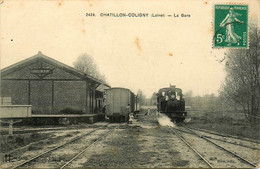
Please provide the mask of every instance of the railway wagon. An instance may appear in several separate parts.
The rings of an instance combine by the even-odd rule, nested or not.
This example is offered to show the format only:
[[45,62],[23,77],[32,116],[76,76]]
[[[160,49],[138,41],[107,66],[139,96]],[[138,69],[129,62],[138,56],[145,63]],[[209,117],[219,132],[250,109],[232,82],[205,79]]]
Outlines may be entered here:
[[182,90],[180,88],[176,88],[174,85],[170,85],[170,87],[166,88],[160,88],[157,94],[157,108],[158,112],[165,114],[172,120],[177,122],[181,122],[184,121],[186,116],[187,116],[187,112],[185,110],[185,101],[183,98]]
[[125,122],[129,120],[129,114],[132,112],[137,112],[138,110],[138,100],[134,93],[129,90],[130,89],[122,88],[111,88],[107,90],[106,91],[106,116],[113,122],[120,122],[124,121]]

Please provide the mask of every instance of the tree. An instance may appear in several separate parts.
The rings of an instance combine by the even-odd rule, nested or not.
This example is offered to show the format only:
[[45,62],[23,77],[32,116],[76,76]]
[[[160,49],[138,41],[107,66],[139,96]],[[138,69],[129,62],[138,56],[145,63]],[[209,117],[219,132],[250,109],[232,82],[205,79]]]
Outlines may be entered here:
[[139,100],[140,105],[144,105],[145,103],[146,96],[144,95],[141,89],[139,89],[137,93]]
[[94,61],[93,57],[85,53],[81,55],[77,58],[77,59],[73,64],[75,69],[76,69],[87,74],[88,75],[92,76],[104,82],[106,82],[106,80],[105,75],[100,73],[97,68],[97,66]]
[[185,105],[187,106],[191,106],[192,108],[192,102],[193,92],[190,90],[184,93]]
[[157,94],[158,93],[154,92],[151,97],[150,100],[150,105],[156,105],[157,103]]
[[151,100],[156,100],[157,98],[157,94],[158,93],[154,92],[151,97]]
[[258,28],[256,24],[252,24],[249,28],[249,35],[250,45],[249,49],[233,49],[229,51],[226,55],[227,60],[226,61],[226,71],[227,73],[224,84],[223,83],[220,93],[221,97],[222,96],[231,103],[236,106],[240,106],[243,110],[246,117],[250,122],[257,122],[256,116],[259,116],[259,108],[260,102],[259,93],[260,89],[259,82],[259,57],[258,59],[259,53],[259,32]]

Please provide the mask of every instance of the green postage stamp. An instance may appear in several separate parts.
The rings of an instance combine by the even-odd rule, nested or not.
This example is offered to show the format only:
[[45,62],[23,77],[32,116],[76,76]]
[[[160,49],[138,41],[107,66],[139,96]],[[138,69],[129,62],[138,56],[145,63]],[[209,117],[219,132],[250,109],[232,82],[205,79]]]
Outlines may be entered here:
[[214,8],[214,29],[213,46],[216,48],[248,48],[248,6],[246,5],[215,5]]

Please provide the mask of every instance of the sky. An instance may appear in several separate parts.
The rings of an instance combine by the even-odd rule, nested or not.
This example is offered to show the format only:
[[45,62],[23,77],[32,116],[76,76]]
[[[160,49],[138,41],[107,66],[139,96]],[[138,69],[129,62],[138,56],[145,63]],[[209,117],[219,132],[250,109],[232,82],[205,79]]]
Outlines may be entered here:
[[[102,0],[98,1],[84,0],[26,0],[22,1],[14,0],[1,0],[1,55],[1,69],[35,55],[40,51],[47,56],[71,66],[78,56],[84,53],[92,56],[100,72],[104,74],[111,87],[124,87],[136,92],[141,89],[148,98],[161,88],[167,87],[171,84],[182,89],[184,93],[191,90],[194,95],[217,94],[219,88],[225,77],[224,64],[219,62],[224,56],[226,49],[216,49],[212,48],[214,13],[214,4],[227,4],[233,1],[188,0],[184,2],[180,0],[128,0],[124,1],[116,0]],[[234,0],[235,4],[249,4],[249,18],[259,18],[259,4],[258,0],[244,1]],[[132,15],[148,14],[148,17],[101,17],[100,15],[108,13],[116,14],[123,13]],[[159,14],[172,15],[172,17],[152,17],[153,14]],[[181,17],[181,14],[189,15],[191,17]],[[86,16],[86,13],[90,13],[96,16]]]

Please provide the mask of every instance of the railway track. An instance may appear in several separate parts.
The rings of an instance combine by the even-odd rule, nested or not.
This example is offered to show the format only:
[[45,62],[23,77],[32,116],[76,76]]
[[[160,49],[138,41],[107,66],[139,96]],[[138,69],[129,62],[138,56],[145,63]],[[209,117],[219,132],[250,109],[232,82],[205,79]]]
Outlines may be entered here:
[[[260,148],[246,145],[237,143],[235,142],[228,141],[223,139],[211,137],[212,136],[203,135],[203,137],[205,137],[211,140],[214,140],[226,143],[231,144],[242,147],[248,148],[254,150],[260,150]],[[185,131],[181,129],[175,129],[181,132],[188,133],[188,134],[192,134],[193,133],[189,131]],[[247,141],[245,140],[239,140],[242,141]],[[214,135],[214,134],[209,133],[209,134]],[[222,136],[216,135],[220,137]],[[234,138],[238,140],[240,139]]]
[[[63,162],[63,164],[57,164],[59,165],[54,167],[57,168],[63,168],[67,166],[81,154],[85,151],[110,133],[111,133],[111,130],[102,134],[97,138],[91,139],[87,145],[87,146],[80,147],[80,151],[78,153],[74,153],[74,149],[73,152],[73,156],[72,156],[68,158],[66,155],[66,148],[73,148],[77,143],[78,142],[82,141],[84,142],[80,144],[84,145],[86,143],[84,139],[88,139],[90,137],[95,133],[101,130],[102,129],[106,129],[110,123],[95,129],[89,132],[83,134],[79,136],[73,138],[68,141],[57,146],[52,148],[46,149],[46,150],[41,152],[41,153],[29,158],[30,159],[18,160],[21,161],[20,163],[16,162],[15,165],[6,168],[11,168],[30,167],[32,166],[34,168],[35,163],[37,166],[37,160],[41,160],[42,162],[42,159],[46,160],[45,163],[46,165],[46,161],[48,163],[50,159],[49,156],[51,156],[52,153],[59,152],[58,150],[62,150],[65,151],[65,156],[66,156],[65,160],[59,160]],[[52,162],[56,165],[58,162],[56,161]],[[121,125],[117,125],[119,126],[114,127],[114,129],[119,127]]]
[[244,141],[246,141],[254,143],[260,144],[260,141],[259,140],[255,140],[247,138],[242,137],[242,138],[237,136],[224,134],[219,133],[211,131],[210,131],[203,129],[196,128],[192,128],[192,130],[196,130],[197,131],[206,133],[214,135],[217,135],[223,137],[232,138]]
[[[103,138],[110,134],[112,131],[110,131],[106,133],[90,144],[86,146],[83,150],[78,153],[72,158],[70,160],[60,167],[60,169],[62,169],[69,165],[69,164],[77,158],[82,154],[89,148],[99,141]],[[114,128],[112,129],[114,130],[120,127],[120,125],[119,125]]]
[[[57,126],[42,128],[34,128],[24,129],[14,128],[13,133],[15,135],[22,134],[33,133],[46,132],[50,132],[55,131],[53,132],[60,130],[58,131],[67,130],[74,130],[79,129],[78,125],[74,126],[63,126],[61,127]],[[0,135],[3,136],[8,136],[9,134],[9,128],[5,127],[6,128],[2,127],[0,131]],[[85,127],[84,125],[82,128]]]
[[[33,133],[45,132],[50,131],[65,130],[75,130],[75,128],[71,128],[69,129],[65,127],[59,127],[61,128],[56,127],[58,128],[52,127],[54,128],[49,128],[43,129],[45,128],[39,129],[31,129],[19,130],[15,129],[13,132],[14,135],[20,134]],[[8,133],[8,129],[7,129],[0,131],[0,135],[4,136],[8,136],[9,135]]]
[[[252,166],[250,167],[257,167],[257,165],[256,165],[245,158],[240,156],[236,153],[228,149],[223,147],[223,146],[220,145],[205,137],[206,136],[199,135],[190,128],[186,127],[183,128],[185,128],[193,133],[199,137],[200,137],[206,140],[216,146],[222,149],[227,152],[243,161],[248,164]],[[236,144],[240,146],[242,145],[238,144]],[[224,141],[222,140],[222,142],[226,142]]]
[[197,154],[200,158],[200,160],[201,158],[204,162],[209,168],[213,168],[213,167],[208,160],[204,158],[202,154],[195,149],[191,144],[189,144],[187,140],[185,140],[179,132],[180,131],[175,130],[177,129],[172,128],[171,129],[183,142]]
[[[243,167],[256,167],[256,165],[246,159],[231,151],[219,145],[207,138],[203,136],[199,135],[190,129],[183,127],[190,132],[185,132],[178,130],[174,128],[171,128],[178,137],[196,153],[210,168],[223,167],[237,167],[228,163],[239,163]],[[225,165],[225,164],[229,166],[220,166],[221,163]],[[211,144],[212,145],[215,146],[210,148],[209,148]],[[226,154],[226,155],[223,154],[223,150]],[[217,153],[220,156],[216,156]],[[227,156],[228,152],[229,156]],[[204,142],[201,141],[204,140]]]

